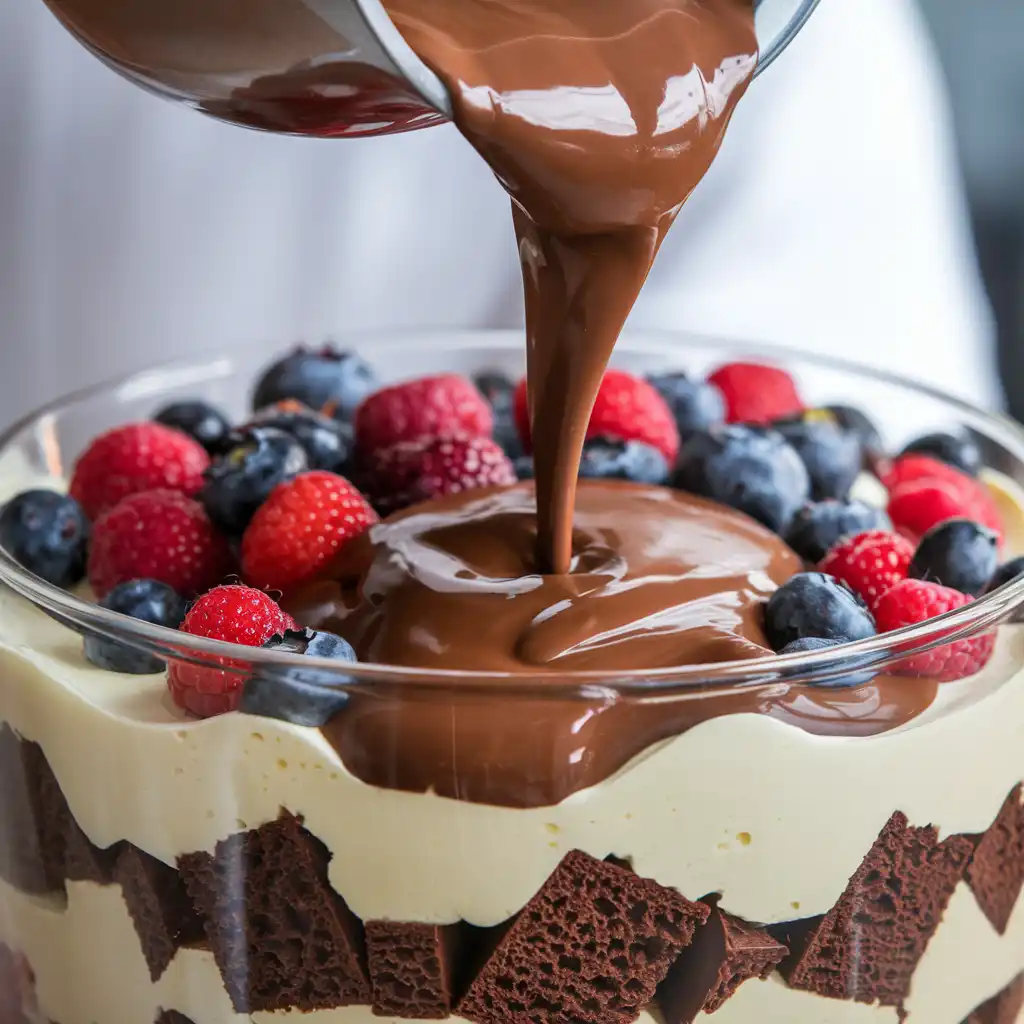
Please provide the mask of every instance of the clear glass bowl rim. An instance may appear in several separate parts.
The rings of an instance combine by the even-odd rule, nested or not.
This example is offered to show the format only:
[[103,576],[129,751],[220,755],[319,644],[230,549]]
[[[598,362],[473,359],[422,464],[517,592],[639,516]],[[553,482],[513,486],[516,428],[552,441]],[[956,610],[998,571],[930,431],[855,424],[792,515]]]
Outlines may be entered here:
[[[759,687],[769,683],[810,683],[868,667],[877,674],[891,663],[994,627],[1024,606],[1024,576],[958,609],[918,625],[819,652],[624,672],[596,670],[512,673],[425,669],[371,663],[347,664],[267,650],[196,637],[126,617],[91,604],[30,574],[0,546],[0,582],[74,629],[100,634],[163,657],[205,666],[228,657],[241,664],[227,669],[247,675],[260,670],[275,674],[299,664],[307,671],[317,669],[337,677],[339,687],[364,689],[372,684],[507,691],[561,698],[609,693],[654,697],[707,689]],[[943,391],[876,368],[773,343],[739,341],[689,333],[645,330],[626,334],[621,348],[655,356],[661,350],[676,363],[689,343],[705,347],[723,346],[731,359],[741,356],[789,365],[801,364],[907,390],[945,404],[968,419],[982,422],[990,436],[1024,462],[1024,428],[1003,415],[994,415]],[[0,433],[0,458],[30,428],[68,409],[104,396],[158,397],[167,386],[218,379],[237,371],[242,351],[204,360],[176,360],[70,392],[33,410]],[[513,349],[523,345],[521,330],[406,330],[396,331],[359,331],[339,336],[336,341],[358,348],[361,342],[372,340],[375,356],[435,344],[450,352],[471,351],[485,342],[488,348]]]

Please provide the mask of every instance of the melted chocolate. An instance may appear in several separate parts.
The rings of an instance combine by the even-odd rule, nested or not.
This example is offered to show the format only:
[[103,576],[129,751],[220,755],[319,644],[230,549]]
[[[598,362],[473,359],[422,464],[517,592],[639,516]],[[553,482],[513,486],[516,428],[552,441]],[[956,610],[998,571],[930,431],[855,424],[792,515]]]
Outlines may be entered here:
[[753,75],[758,60],[752,0],[563,0],[500,0],[469,4],[464,0],[384,0],[387,10],[412,47],[447,85],[459,129],[479,151],[511,195],[525,286],[530,406],[534,438],[539,521],[538,556],[541,567],[559,575],[569,571],[577,467],[597,389],[613,347],[675,214],[709,168],[736,104]]

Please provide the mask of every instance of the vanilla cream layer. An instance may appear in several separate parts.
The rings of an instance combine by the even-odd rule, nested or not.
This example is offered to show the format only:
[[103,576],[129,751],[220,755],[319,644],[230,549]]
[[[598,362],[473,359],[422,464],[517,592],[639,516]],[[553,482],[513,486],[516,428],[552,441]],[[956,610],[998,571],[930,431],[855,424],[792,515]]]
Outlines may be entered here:
[[[994,659],[979,678],[943,687],[940,706],[900,730],[872,738],[817,737],[756,714],[716,718],[646,752],[613,777],[550,808],[521,809],[480,805],[368,786],[350,774],[319,731],[237,714],[201,721],[188,720],[170,704],[163,676],[133,677],[100,671],[84,660],[80,638],[10,592],[0,590],[0,718],[43,747],[78,823],[99,847],[125,839],[168,864],[187,851],[207,850],[239,829],[254,828],[277,817],[282,807],[298,814],[331,851],[330,880],[360,918],[493,925],[521,910],[570,849],[630,858],[636,871],[693,898],[721,891],[725,908],[751,921],[774,922],[823,913],[830,909],[893,810],[903,810],[915,825],[936,824],[944,834],[984,831],[1008,792],[1024,775],[1024,627],[1003,627]],[[1019,536],[1020,498],[1013,498],[1014,528]]]
[[[211,953],[200,949],[181,949],[159,981],[153,984],[118,886],[99,887],[91,883],[70,883],[66,903],[33,899],[0,882],[0,940],[26,955],[36,975],[38,999],[42,1017],[65,1024],[149,1024],[161,1009],[176,1009],[197,1024],[303,1022],[307,1024],[381,1024],[369,1007],[351,1007],[312,1013],[234,1013]],[[917,970],[907,1007],[911,1021],[923,1024],[960,1024],[969,1011],[1000,990],[1018,974],[1024,958],[1024,904],[1019,905],[1003,938],[996,935],[978,908],[968,888],[959,887]],[[717,1024],[897,1024],[895,1009],[827,999],[787,988],[777,975],[768,980],[747,982],[717,1013],[699,1018]],[[637,1024],[658,1024],[655,1017],[643,1013]],[[467,1024],[453,1016],[449,1024]]]

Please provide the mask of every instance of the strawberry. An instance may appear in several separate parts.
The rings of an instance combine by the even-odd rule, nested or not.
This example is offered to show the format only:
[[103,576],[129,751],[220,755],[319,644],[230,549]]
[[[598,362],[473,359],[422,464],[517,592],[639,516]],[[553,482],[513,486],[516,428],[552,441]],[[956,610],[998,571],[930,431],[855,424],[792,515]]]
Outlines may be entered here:
[[151,490],[128,496],[94,523],[88,561],[88,579],[96,595],[102,598],[119,583],[134,579],[153,579],[166,584],[184,596],[192,596],[218,584],[233,568],[233,558],[227,541],[217,533],[201,503],[174,490]]
[[418,379],[380,390],[367,397],[356,410],[354,421],[356,447],[364,454],[388,448],[400,443],[461,433],[471,436],[491,436],[494,424],[491,406],[470,380],[455,373]]
[[252,584],[267,589],[278,589],[286,592],[303,583],[317,579],[329,568],[336,555],[346,544],[377,522],[377,515],[360,492],[344,478],[326,471],[311,471],[277,486],[254,516],[243,536],[241,548],[243,576]]
[[842,540],[830,550],[820,564],[820,570],[844,582],[872,608],[883,594],[906,577],[915,549],[914,545],[903,536],[884,530],[870,530]]
[[436,439],[419,444],[404,444],[376,453],[366,470],[368,488],[377,508],[389,512],[429,499],[483,487],[511,485],[517,480],[514,466],[500,446],[491,438],[460,436]]
[[81,505],[90,519],[95,519],[129,495],[156,489],[168,489],[191,495],[198,492],[203,482],[203,474],[210,463],[210,456],[199,443],[182,432],[157,423],[145,422],[118,427],[94,439],[75,465],[70,485],[70,493]]
[[733,362],[720,367],[707,377],[707,381],[718,388],[726,401],[726,422],[762,425],[800,413],[805,407],[791,376],[781,368],[753,362]]
[[[199,598],[186,615],[180,630],[194,636],[220,640],[250,647],[260,647],[273,636],[297,628],[293,619],[265,592],[239,585],[226,585],[215,588]],[[216,668],[172,661],[168,668],[168,685],[174,703],[203,719],[235,710],[246,678],[245,661],[206,655],[207,659],[224,667]]]
[[[968,604],[973,599],[955,590],[932,582],[913,579],[906,579],[896,584],[883,595],[875,606],[874,613],[879,633],[885,633],[925,621]],[[993,633],[986,633],[957,641],[908,658],[898,665],[900,674],[935,677],[941,681],[950,681],[974,675],[987,663],[994,649],[995,637]]]
[[926,455],[909,454],[896,457],[882,477],[882,481],[886,488],[891,491],[902,485],[922,479],[937,479],[952,483],[958,487],[962,485],[964,480],[974,480],[951,465]]
[[[656,388],[646,380],[621,370],[609,369],[603,377],[588,424],[586,438],[606,437],[624,441],[636,441],[645,443],[657,449],[664,455],[670,466],[674,465],[680,446],[679,432],[672,411]],[[528,405],[526,380],[521,380],[514,395],[514,415],[519,432],[527,451],[532,451],[530,419]]]

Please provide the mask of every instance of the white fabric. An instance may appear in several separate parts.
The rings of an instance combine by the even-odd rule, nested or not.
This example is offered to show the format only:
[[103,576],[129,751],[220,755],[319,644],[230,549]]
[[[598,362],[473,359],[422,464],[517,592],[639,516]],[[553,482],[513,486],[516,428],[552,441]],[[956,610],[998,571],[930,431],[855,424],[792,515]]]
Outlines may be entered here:
[[[450,127],[371,141],[313,141],[276,138],[227,127],[143,94],[101,66],[61,31],[39,0],[2,0],[0,21],[0,421],[62,390],[162,359],[251,341],[265,346],[369,327],[515,325],[521,318],[519,284],[507,202],[483,165]],[[634,323],[787,342],[912,373],[988,404],[998,402],[988,316],[967,244],[945,105],[934,62],[912,0],[824,0],[805,32],[742,104],[717,165],[681,215],[636,310]]]

